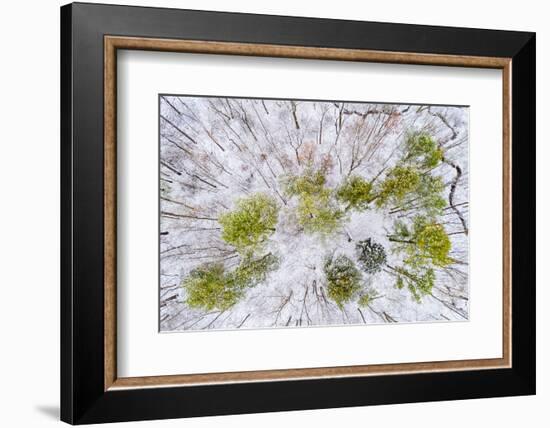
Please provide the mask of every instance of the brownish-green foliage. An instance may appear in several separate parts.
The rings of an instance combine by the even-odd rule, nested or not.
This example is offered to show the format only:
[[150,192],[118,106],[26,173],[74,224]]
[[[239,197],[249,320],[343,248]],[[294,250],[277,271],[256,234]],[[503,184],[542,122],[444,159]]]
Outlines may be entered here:
[[328,258],[325,262],[324,268],[327,284],[328,295],[341,309],[345,303],[352,300],[361,288],[361,274],[351,259],[344,255]]

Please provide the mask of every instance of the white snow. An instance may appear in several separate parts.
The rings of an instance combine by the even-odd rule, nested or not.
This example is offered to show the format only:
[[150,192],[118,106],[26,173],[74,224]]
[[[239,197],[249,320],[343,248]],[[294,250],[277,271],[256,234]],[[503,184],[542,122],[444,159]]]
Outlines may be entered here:
[[[464,320],[468,318],[468,239],[466,234],[452,234],[463,229],[458,217],[449,207],[439,219],[452,239],[452,256],[465,263],[453,265],[447,273],[439,270],[432,296],[425,296],[420,303],[416,303],[407,289],[399,290],[394,286],[395,278],[383,270],[377,274],[363,277],[365,289],[374,289],[378,297],[366,308],[359,307],[356,300],[346,304],[342,310],[327,297],[323,268],[325,258],[332,254],[343,254],[355,259],[355,241],[371,238],[385,247],[389,264],[397,265],[404,257],[393,251],[387,236],[397,216],[376,208],[349,212],[342,231],[328,236],[310,235],[297,231],[293,215],[297,200],[285,196],[280,177],[291,174],[300,174],[309,166],[328,165],[327,186],[334,188],[348,175],[355,174],[370,180],[395,165],[400,158],[405,134],[414,131],[428,131],[445,150],[445,156],[462,169],[462,175],[455,189],[454,203],[468,222],[468,108],[356,103],[265,100],[166,96],[161,98],[160,142],[161,158],[161,205],[160,230],[169,234],[161,235],[160,278],[161,330],[296,327],[343,324]],[[204,263],[218,261],[230,269],[239,264],[239,257],[231,246],[223,241],[217,216],[233,208],[239,198],[256,192],[265,192],[274,197],[281,207],[278,224],[264,249],[280,256],[280,267],[269,274],[266,280],[248,291],[244,299],[225,312],[190,309],[185,303],[185,290],[179,285],[191,270]],[[447,186],[442,196],[447,200],[457,170],[445,162],[431,173],[442,176]]]

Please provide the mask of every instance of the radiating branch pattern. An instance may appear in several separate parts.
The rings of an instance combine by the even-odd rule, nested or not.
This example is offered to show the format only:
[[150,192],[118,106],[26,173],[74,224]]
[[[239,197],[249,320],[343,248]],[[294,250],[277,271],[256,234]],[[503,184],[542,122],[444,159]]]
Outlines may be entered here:
[[469,199],[468,190],[468,109],[464,107],[205,97],[160,96],[160,331],[256,328],[468,320],[468,272]]

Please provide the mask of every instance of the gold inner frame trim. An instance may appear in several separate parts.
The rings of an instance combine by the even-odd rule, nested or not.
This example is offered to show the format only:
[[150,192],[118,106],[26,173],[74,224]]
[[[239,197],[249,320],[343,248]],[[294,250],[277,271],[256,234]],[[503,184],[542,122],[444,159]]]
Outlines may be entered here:
[[[507,368],[511,367],[511,329],[512,325],[511,312],[511,213],[512,209],[511,198],[512,173],[511,156],[511,58],[505,58],[412,53],[260,44],[106,36],[104,40],[104,390],[152,387],[181,386],[228,383],[234,383],[380,375]],[[410,363],[271,370],[121,378],[117,376],[116,266],[116,176],[116,125],[117,49],[271,57],[387,63],[468,67],[501,69],[503,86],[503,286],[503,320],[502,325],[503,345],[502,358]]]

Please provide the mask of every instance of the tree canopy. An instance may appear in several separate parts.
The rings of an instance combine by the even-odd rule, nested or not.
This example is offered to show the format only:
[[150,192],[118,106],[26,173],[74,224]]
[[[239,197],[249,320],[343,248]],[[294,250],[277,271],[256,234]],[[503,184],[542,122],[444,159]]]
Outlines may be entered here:
[[347,178],[338,189],[336,194],[336,198],[347,205],[346,209],[352,209],[363,210],[368,208],[369,203],[373,200],[374,196],[372,192],[372,184],[360,176],[354,175]]
[[404,161],[418,165],[420,168],[427,169],[433,168],[439,164],[443,158],[443,151],[438,146],[436,142],[429,134],[423,133],[411,133],[407,138],[405,143],[406,153]]
[[208,310],[217,310],[224,311],[235,305],[244,295],[247,289],[255,286],[266,279],[267,275],[276,268],[279,260],[275,255],[269,253],[259,258],[254,258],[249,255],[244,257],[236,268],[231,271],[226,271],[224,265],[219,263],[210,264],[206,263],[191,271],[189,275],[183,280],[182,285],[187,291],[187,303],[190,307]]
[[340,255],[336,257],[330,257],[325,261],[324,270],[327,282],[328,295],[340,308],[355,297],[356,293],[361,289],[361,274],[351,259],[344,255]]
[[291,176],[286,178],[286,193],[290,196],[296,196],[298,199],[298,205],[296,213],[298,223],[303,228],[306,233],[317,233],[325,235],[332,233],[340,227],[343,217],[343,213],[336,205],[333,196],[333,190],[325,186],[326,180],[322,170],[315,170],[308,168],[301,176]]
[[278,219],[279,208],[275,200],[271,197],[263,193],[257,193],[250,196],[242,198],[237,201],[235,210],[221,214],[218,220],[222,228],[222,239],[229,244],[233,245],[238,251],[253,250],[269,236],[274,232]]
[[396,166],[388,173],[384,181],[381,183],[376,204],[379,208],[384,206],[389,203],[395,205],[401,203],[405,198],[408,195],[416,190],[420,184],[421,178],[420,172],[417,168],[408,166]]
[[192,308],[199,308],[207,310],[226,310],[235,305],[242,295],[243,291],[241,287],[236,287],[231,278],[226,274],[224,266],[220,262],[215,264],[205,264],[191,271],[189,275],[183,280],[182,285],[187,292],[186,303]]
[[356,243],[357,257],[363,271],[369,274],[373,274],[379,272],[384,264],[386,263],[387,258],[385,248],[380,244],[375,242],[370,238]]

